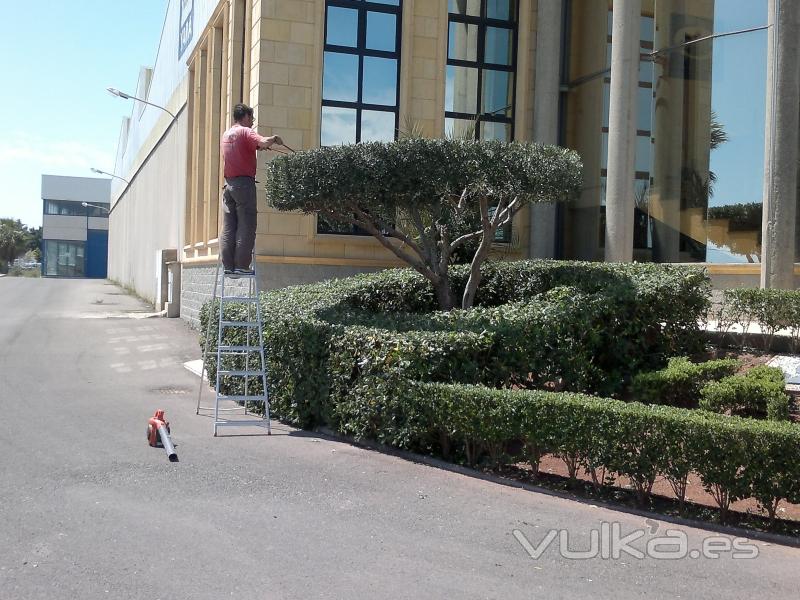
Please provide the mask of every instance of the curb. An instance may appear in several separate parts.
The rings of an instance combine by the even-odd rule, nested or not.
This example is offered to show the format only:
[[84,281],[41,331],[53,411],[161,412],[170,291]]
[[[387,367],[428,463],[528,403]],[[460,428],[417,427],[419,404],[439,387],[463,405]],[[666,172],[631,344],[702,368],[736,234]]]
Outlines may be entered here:
[[516,488],[549,496],[572,501],[591,506],[643,517],[659,521],[733,536],[785,546],[800,548],[800,538],[781,534],[751,530],[744,528],[670,515],[621,505],[602,500],[593,500],[577,497],[571,494],[524,482],[515,481],[498,475],[490,474],[435,458],[391,447],[380,443],[367,440],[360,441],[336,432],[326,427],[317,427],[314,431],[336,441],[394,456],[408,461],[427,465],[431,467],[508,487]]

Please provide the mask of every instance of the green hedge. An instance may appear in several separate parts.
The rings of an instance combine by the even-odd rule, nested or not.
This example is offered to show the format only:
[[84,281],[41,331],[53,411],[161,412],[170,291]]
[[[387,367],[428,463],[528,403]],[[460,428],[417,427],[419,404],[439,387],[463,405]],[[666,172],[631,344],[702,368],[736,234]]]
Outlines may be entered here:
[[[697,321],[707,311],[709,280],[703,269],[671,265],[578,263],[551,261],[487,263],[476,307],[468,311],[436,312],[433,290],[426,280],[411,270],[394,270],[263,293],[264,332],[273,414],[302,427],[331,423],[335,417],[332,408],[357,383],[365,364],[380,373],[388,364],[405,377],[503,386],[516,385],[531,387],[554,385],[561,389],[608,394],[619,392],[627,378],[640,369],[660,363],[667,356],[694,350],[699,342]],[[454,266],[452,271],[457,291],[466,284],[468,266]],[[201,311],[201,327],[204,332],[209,314],[216,320],[217,306],[208,304]],[[226,343],[242,343],[243,331],[228,331]],[[224,380],[227,392],[240,391],[233,380]],[[213,358],[216,340],[213,335],[209,355]],[[232,313],[244,308],[233,306],[225,308]],[[212,359],[209,374],[216,376]]]
[[701,391],[700,408],[719,413],[729,412],[734,415],[782,421],[788,420],[790,398],[785,392],[785,383],[782,369],[773,367],[758,366],[739,376],[726,377],[716,382],[708,383]]
[[679,407],[692,408],[697,407],[702,387],[708,382],[715,381],[734,374],[742,364],[733,358],[708,361],[704,363],[693,363],[686,357],[677,357],[669,359],[667,367],[659,371],[643,372],[635,375],[631,383],[630,393],[634,400],[647,404],[660,404]]
[[682,501],[689,472],[698,473],[706,490],[716,499],[724,515],[732,501],[753,497],[774,516],[779,500],[800,503],[800,429],[797,425],[722,416],[704,411],[631,403],[571,393],[518,390],[501,390],[469,385],[430,384],[375,377],[359,390],[360,411],[350,413],[346,432],[406,448],[423,449],[447,455],[458,453],[474,464],[483,454],[494,460],[530,460],[535,471],[542,454],[551,453],[562,458],[574,477],[580,469],[605,471],[630,478],[641,502],[646,500],[656,476],[668,478]]
[[[800,290],[742,288],[723,291],[723,302],[709,315],[718,322],[718,329],[724,333],[728,332],[733,325],[739,325],[746,334],[751,324],[756,323],[764,334],[764,348],[770,349],[775,333],[779,330],[788,330],[791,336],[793,349],[797,350],[800,339]],[[745,344],[745,336],[742,336],[742,344]]]

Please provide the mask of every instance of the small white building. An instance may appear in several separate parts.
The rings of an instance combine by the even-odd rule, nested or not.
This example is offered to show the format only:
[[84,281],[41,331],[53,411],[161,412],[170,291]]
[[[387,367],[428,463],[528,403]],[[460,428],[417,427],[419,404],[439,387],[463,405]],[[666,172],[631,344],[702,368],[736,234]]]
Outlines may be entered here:
[[105,278],[107,274],[108,236],[108,222],[110,202],[110,179],[46,175],[42,175],[41,193],[43,202],[42,258],[42,272],[44,276]]

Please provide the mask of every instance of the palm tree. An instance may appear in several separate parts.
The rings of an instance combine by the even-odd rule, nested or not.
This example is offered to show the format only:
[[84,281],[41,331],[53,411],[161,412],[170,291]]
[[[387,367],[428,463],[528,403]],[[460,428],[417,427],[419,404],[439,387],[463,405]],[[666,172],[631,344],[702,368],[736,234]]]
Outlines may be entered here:
[[5,218],[0,220],[0,273],[7,273],[9,263],[19,256],[25,249],[28,238],[24,227],[21,221]]

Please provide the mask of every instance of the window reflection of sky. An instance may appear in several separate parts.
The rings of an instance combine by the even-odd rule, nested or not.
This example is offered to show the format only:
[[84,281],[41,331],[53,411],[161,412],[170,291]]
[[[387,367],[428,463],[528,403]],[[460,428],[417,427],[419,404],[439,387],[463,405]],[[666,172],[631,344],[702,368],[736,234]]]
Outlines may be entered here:
[[512,74],[508,72],[503,71],[483,70],[483,92],[482,96],[483,104],[483,112],[486,114],[492,114],[500,116],[511,116],[512,111],[511,100],[513,92],[511,83]]
[[487,27],[486,34],[485,62],[494,64],[505,65],[510,65],[512,60],[512,46],[511,42],[513,37],[510,29],[491,27]]
[[514,13],[514,6],[517,0],[487,0],[487,17],[495,19],[509,20]]
[[395,138],[395,114],[392,112],[376,111],[362,110],[361,131],[361,141],[393,141]]
[[388,59],[373,57],[364,57],[363,96],[363,103],[393,106],[397,103],[397,61],[393,59]]
[[327,44],[351,47],[357,47],[358,31],[358,11],[356,10],[332,6],[328,6],[327,31]]
[[[712,94],[712,108],[730,140],[711,152],[710,168],[718,177],[709,205],[714,206],[762,201],[763,193],[766,91],[767,32],[763,30],[714,40],[713,45]],[[714,32],[730,31],[767,24],[767,0],[754,0],[744,3],[732,0],[716,0]]]
[[321,146],[329,146],[341,144],[355,143],[356,139],[356,110],[352,109],[333,107],[322,107],[321,138]]
[[358,57],[354,55],[331,52],[325,52],[324,59],[323,92],[323,98],[327,100],[352,101],[357,101],[358,77]]
[[396,49],[396,29],[397,25],[396,16],[392,14],[371,11],[367,13],[366,46],[368,49],[394,52]]

